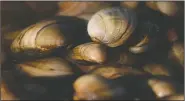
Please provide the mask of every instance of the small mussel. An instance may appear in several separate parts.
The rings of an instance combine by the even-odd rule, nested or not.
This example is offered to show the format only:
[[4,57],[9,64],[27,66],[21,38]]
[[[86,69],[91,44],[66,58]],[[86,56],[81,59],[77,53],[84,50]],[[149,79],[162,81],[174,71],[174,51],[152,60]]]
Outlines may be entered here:
[[59,10],[58,14],[56,15],[71,16],[75,16],[83,19],[88,20],[92,17],[93,14],[100,10],[104,8],[110,7],[112,5],[106,2],[83,2],[85,1],[78,2],[74,1],[76,2],[70,1],[68,2],[64,1],[66,2],[61,1],[63,2],[58,2]]
[[127,94],[126,90],[122,84],[120,84],[117,82],[116,81],[114,82],[110,80],[108,80],[100,76],[88,74],[80,77],[75,81],[73,86],[75,90],[75,94],[73,98],[75,100],[108,100],[128,99],[126,95],[128,95]]
[[21,71],[21,72],[31,76],[34,77],[50,77],[65,76],[69,75],[69,76],[74,74],[74,70],[72,66],[65,60],[61,58],[55,57],[51,57],[49,58],[39,59],[35,60],[22,63],[16,65],[16,68]]
[[163,64],[159,64],[151,63],[152,64],[147,64],[143,66],[143,70],[147,72],[152,74],[153,75],[160,75],[167,76],[171,76],[174,75],[170,72],[174,71],[172,69],[168,68],[164,65]]
[[179,64],[183,67],[184,67],[184,44],[180,42],[175,42],[172,46],[170,51],[169,54],[169,58]]
[[110,47],[116,47],[121,45],[124,44],[131,35],[135,29],[137,21],[135,12],[134,12],[130,9],[122,7],[111,7],[113,8],[109,8],[103,9],[94,14],[90,20],[89,20],[88,24],[88,28],[87,28],[89,36],[90,36],[93,41],[97,42],[102,43]]
[[107,56],[106,47],[103,45],[98,43],[90,42],[88,43],[86,43],[79,45],[72,49],[72,50],[69,54],[69,58],[70,58],[75,61],[84,61],[88,62],[101,64],[105,62],[106,62],[107,58]]
[[148,83],[151,88],[155,94],[157,98],[161,98],[172,95],[178,93],[182,93],[183,89],[182,90],[183,86],[182,84],[171,79],[166,77],[158,77],[156,78],[150,78],[148,81]]
[[102,76],[108,79],[113,79],[126,75],[144,75],[148,74],[144,72],[133,68],[132,67],[124,66],[119,65],[121,66],[115,65],[103,65],[99,66],[96,66],[98,67],[90,72],[93,74],[94,74]]

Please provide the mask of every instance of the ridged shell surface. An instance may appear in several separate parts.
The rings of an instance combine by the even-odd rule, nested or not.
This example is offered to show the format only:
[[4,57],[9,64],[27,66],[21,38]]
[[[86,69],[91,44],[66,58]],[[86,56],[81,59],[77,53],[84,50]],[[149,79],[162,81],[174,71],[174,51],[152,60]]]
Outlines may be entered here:
[[121,45],[124,44],[125,40],[126,42],[127,40],[133,32],[136,26],[136,17],[135,13],[131,10],[126,8],[116,7],[111,7],[113,8],[109,8],[103,9],[93,15],[91,19],[88,24],[88,33],[92,40],[98,42],[103,43],[110,47],[116,47]]

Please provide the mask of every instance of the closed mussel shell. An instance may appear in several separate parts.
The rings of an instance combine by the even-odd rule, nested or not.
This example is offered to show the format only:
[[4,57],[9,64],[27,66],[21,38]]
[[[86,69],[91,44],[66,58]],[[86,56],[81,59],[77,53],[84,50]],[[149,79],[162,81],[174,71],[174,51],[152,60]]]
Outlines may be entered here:
[[169,53],[169,59],[170,59],[176,63],[182,65],[180,66],[184,67],[184,44],[180,42],[177,42],[173,43],[173,44]]
[[57,77],[63,76],[74,75],[74,67],[73,67],[65,60],[61,58],[56,57],[52,57],[50,58],[46,58],[34,60],[22,63],[16,65],[16,68],[21,71],[21,72],[33,77],[55,77],[59,76]]
[[74,82],[73,86],[75,90],[75,94],[73,98],[75,100],[112,100],[129,99],[127,90],[124,87],[120,82],[116,81],[109,80],[100,76],[91,74],[87,74],[80,77]]
[[[79,33],[79,35],[81,35],[80,33],[84,34],[82,29],[81,31],[81,29],[84,24],[82,20],[82,23],[81,20],[73,18],[74,17],[56,17],[56,18],[49,20],[42,21],[28,27],[22,31],[21,32],[16,38],[13,42],[11,46],[11,51],[12,49],[13,54],[23,54],[27,56],[35,56],[37,57],[49,54],[50,53],[56,49],[56,48],[65,47],[72,43],[72,36],[73,36],[77,35],[73,33]],[[80,26],[77,32],[76,28],[69,22],[77,23],[77,25],[81,26],[81,28]],[[73,42],[76,43],[81,42],[79,41],[77,42]]]
[[114,79],[122,76],[129,75],[144,75],[148,74],[144,72],[137,69],[135,69],[131,67],[120,65],[121,66],[117,65],[99,65],[101,66],[97,66],[97,68],[96,68],[90,72],[90,73],[102,76],[108,79]]
[[112,5],[106,2],[84,2],[86,1],[80,2],[76,2],[70,1],[68,2],[64,1],[66,2],[61,1],[63,2],[58,2],[59,10],[57,15],[71,16],[75,16],[79,18],[86,19],[84,20],[89,20],[93,14],[100,10],[104,8],[110,7]]
[[162,77],[151,78],[148,80],[148,84],[151,88],[155,94],[157,98],[161,98],[172,95],[178,93],[182,93],[183,91],[183,85],[178,82],[175,81],[167,77],[164,77],[160,76]]
[[172,72],[175,71],[171,68],[164,65],[164,64],[150,63],[151,64],[147,64],[143,66],[144,71],[145,71],[152,74],[153,75],[158,75],[169,76],[173,76],[176,74]]
[[94,14],[90,20],[89,20],[88,24],[88,28],[87,28],[89,36],[90,36],[93,41],[97,42],[102,43],[110,47],[116,47],[121,45],[124,44],[131,35],[134,30],[136,26],[136,17],[135,13],[131,10],[126,8],[120,7],[111,7],[113,8],[109,8],[103,9]]
[[106,47],[103,45],[98,43],[90,42],[89,43],[85,43],[77,46],[73,48],[71,52],[69,54],[69,58],[70,58],[75,61],[86,61],[88,62],[101,64],[105,62],[107,58],[107,56]]

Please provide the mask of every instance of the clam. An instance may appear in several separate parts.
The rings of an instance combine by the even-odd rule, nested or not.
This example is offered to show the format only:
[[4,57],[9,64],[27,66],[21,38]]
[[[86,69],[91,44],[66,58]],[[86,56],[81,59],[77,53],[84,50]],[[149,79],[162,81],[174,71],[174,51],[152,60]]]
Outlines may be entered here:
[[74,1],[76,2],[70,1],[68,2],[64,1],[66,2],[61,1],[63,2],[58,2],[59,10],[59,11],[57,15],[71,16],[75,16],[86,20],[89,20],[93,14],[100,10],[104,8],[105,8],[112,6],[108,3],[104,2],[84,2],[86,1],[80,2],[78,2]]
[[109,8],[103,9],[94,14],[90,20],[89,20],[88,24],[88,28],[87,28],[89,36],[90,36],[93,41],[97,42],[102,43],[110,47],[116,47],[121,45],[124,44],[131,35],[133,32],[136,26],[136,17],[135,13],[131,10],[127,8],[119,7],[111,7],[113,8]]
[[86,43],[79,45],[72,49],[72,50],[69,54],[69,56],[72,60],[77,61],[85,61],[94,63],[98,63],[101,64],[105,62],[107,57],[106,48],[104,45],[98,43],[88,42],[90,43]]
[[75,94],[73,98],[75,100],[109,100],[124,99],[124,98],[126,99],[127,92],[123,85],[117,83],[110,80],[108,80],[100,76],[88,74],[80,77],[74,82],[73,86],[75,90]]
[[175,42],[172,46],[170,51],[169,54],[169,58],[171,59],[182,66],[183,68],[184,66],[184,44],[180,42]]
[[182,87],[184,86],[179,83],[170,79],[166,78],[150,78],[148,81],[148,83],[151,88],[156,95],[157,98],[161,98],[172,95],[178,93],[182,92]]
[[47,58],[39,59],[35,60],[22,63],[16,65],[16,68],[21,71],[21,72],[33,77],[50,77],[65,76],[69,75],[69,76],[74,74],[74,70],[72,66],[65,60],[61,58],[53,57],[49,58]]

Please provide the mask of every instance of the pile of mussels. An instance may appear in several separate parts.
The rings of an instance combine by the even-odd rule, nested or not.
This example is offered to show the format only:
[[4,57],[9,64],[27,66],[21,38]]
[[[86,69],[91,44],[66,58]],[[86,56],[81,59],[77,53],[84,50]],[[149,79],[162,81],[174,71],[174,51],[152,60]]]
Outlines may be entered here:
[[2,69],[1,99],[15,100],[57,100],[124,100],[179,100],[184,100],[184,29],[184,2],[154,2],[150,1],[142,2],[90,2],[26,2],[2,2],[2,17],[1,38],[2,42],[1,57],[1,71]]

